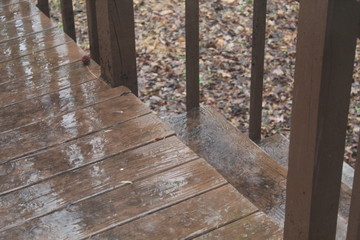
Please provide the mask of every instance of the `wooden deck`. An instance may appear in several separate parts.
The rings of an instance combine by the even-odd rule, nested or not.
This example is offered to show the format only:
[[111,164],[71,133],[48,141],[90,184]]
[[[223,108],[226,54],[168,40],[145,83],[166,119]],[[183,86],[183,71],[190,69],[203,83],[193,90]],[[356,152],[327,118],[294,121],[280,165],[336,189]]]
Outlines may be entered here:
[[99,79],[99,66],[93,62],[85,67],[80,60],[84,53],[72,40],[55,27],[48,18],[38,11],[36,7],[24,1],[0,0],[0,149],[0,239],[197,239],[282,239],[282,230],[228,183],[218,172],[180,141],[169,127],[163,123],[138,99],[126,87],[110,88]]

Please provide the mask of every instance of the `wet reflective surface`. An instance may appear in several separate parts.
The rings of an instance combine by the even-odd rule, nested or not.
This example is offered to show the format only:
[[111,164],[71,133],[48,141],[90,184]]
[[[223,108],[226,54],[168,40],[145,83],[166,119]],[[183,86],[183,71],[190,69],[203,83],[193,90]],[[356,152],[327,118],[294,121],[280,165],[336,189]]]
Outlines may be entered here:
[[37,14],[39,14],[39,10],[33,5],[28,2],[19,2],[17,3],[11,4],[4,6],[0,5],[0,23],[5,22],[6,22],[31,16]]
[[[111,239],[119,234],[127,239],[167,239],[171,236],[196,237],[258,214],[258,209],[232,187],[218,172],[175,137],[175,132],[162,122],[125,87],[110,88],[99,80],[99,66],[93,62],[87,67],[79,61],[83,54],[79,47],[57,30],[53,29],[51,23],[40,14],[30,15],[36,10],[25,3],[5,5],[19,1],[1,0],[0,5],[0,146],[0,239],[78,239],[82,238]],[[279,231],[264,215],[257,220],[249,219],[251,226],[258,224],[266,226],[256,228],[257,232],[265,232],[269,236]],[[250,237],[255,228],[247,228]]]

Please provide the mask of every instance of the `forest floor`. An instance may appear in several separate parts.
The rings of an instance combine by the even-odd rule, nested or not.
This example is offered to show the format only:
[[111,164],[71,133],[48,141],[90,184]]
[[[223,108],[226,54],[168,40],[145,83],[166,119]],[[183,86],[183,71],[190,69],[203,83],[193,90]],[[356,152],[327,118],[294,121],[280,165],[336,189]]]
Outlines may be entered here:
[[[249,113],[252,18],[252,8],[253,0],[200,0],[200,77],[201,103],[218,109],[224,116],[244,133],[248,132]],[[185,2],[172,0],[134,0],[136,34],[137,62],[140,97],[159,117],[185,112]],[[266,37],[264,90],[262,132],[263,137],[279,133],[289,136],[293,84],[294,80],[295,53],[299,4],[296,0],[274,0],[268,1],[267,16],[267,32]],[[355,161],[360,122],[360,44],[358,40],[354,77],[351,94],[351,101],[345,151],[345,161],[353,165]],[[84,50],[89,51],[85,5],[85,0],[73,0],[78,43]],[[50,0],[52,10],[51,15],[61,28],[61,18],[59,12],[60,0]]]

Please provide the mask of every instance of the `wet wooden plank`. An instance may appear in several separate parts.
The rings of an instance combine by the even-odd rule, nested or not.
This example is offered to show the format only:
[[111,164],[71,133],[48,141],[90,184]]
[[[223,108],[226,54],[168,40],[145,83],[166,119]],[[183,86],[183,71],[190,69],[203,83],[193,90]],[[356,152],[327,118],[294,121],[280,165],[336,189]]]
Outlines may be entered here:
[[[226,184],[226,181],[212,168],[203,160],[199,159],[164,172],[115,189],[111,191],[79,201],[69,205],[63,209],[25,223],[17,227],[0,233],[0,237],[4,239],[17,239],[21,238],[32,239],[79,239],[93,234],[116,224],[128,222],[140,217],[185,200],[210,190]],[[13,199],[8,199],[0,202],[2,209],[6,210],[1,216],[2,225],[8,225],[12,222],[16,221],[13,216],[8,216],[16,213],[26,214],[26,208],[33,208],[36,209],[44,203],[58,205],[72,197],[64,192],[62,184],[58,184],[54,186],[49,185],[47,186],[54,194],[41,197],[34,201],[32,207],[27,200],[29,196],[21,196],[26,201],[21,205],[17,205],[17,210],[13,209],[9,212],[10,208],[8,206],[13,204]],[[101,169],[94,169],[89,174],[93,176],[93,181],[96,182],[96,176],[102,175]],[[31,194],[36,196],[36,192]],[[69,185],[66,181],[65,185]]]
[[7,5],[2,7],[0,5],[0,23],[2,23],[10,21],[27,17],[32,16],[39,13],[39,10],[34,5],[29,3],[30,2],[17,2],[19,3]]
[[286,182],[286,170],[273,160],[261,149],[244,134],[240,132],[237,128],[233,126],[219,113],[209,108],[194,109],[185,115],[174,116],[169,122],[177,134],[189,147],[206,160],[220,172],[238,191],[246,196],[259,208],[269,214],[281,224],[284,219],[285,188]]
[[82,84],[73,86],[65,89],[20,103],[11,105],[0,109],[0,134],[32,123],[40,121],[74,111],[88,106],[93,105],[126,93],[130,93],[130,90],[124,87],[112,88],[96,79]]
[[0,23],[0,43],[6,41],[24,36],[38,32],[43,31],[47,29],[54,28],[55,26],[44,14],[40,13],[32,16],[20,19],[16,19],[16,20],[10,22]]
[[[167,146],[168,139],[163,139],[161,143],[166,151],[161,150],[159,144],[154,143],[157,149],[152,146],[146,146],[121,154],[119,154],[108,159],[67,172],[36,184],[2,196],[1,201],[5,204],[0,206],[0,215],[4,220],[2,223],[0,219],[0,228],[6,227],[6,225],[16,225],[24,222],[29,219],[40,216],[79,200],[87,198],[122,186],[128,184],[121,181],[129,181],[134,182],[154,174],[165,171],[198,158],[199,157],[184,145],[180,143],[182,153],[175,152],[172,150],[179,150],[173,147],[174,140],[170,140]],[[5,205],[9,207],[12,205],[11,210],[1,209]],[[45,199],[44,203],[39,204],[39,198]],[[56,201],[56,199],[62,199],[62,201]],[[8,216],[7,218],[3,214]]]
[[[98,132],[36,153],[31,155],[8,162],[0,165],[0,195],[16,190],[70,170],[73,170],[126,151],[130,151],[140,159],[147,159],[146,153],[165,156],[173,162],[167,164],[170,165],[179,161],[170,156],[176,153],[178,158],[194,156],[180,141],[173,137],[166,139],[166,141],[159,140],[170,136],[175,133],[164,126],[164,124],[154,116],[148,115],[143,117],[138,118],[125,122],[110,129]],[[166,159],[158,159],[158,162],[167,161]],[[143,168],[150,168],[153,166],[145,166],[144,164]],[[130,157],[128,153],[121,156]]]
[[17,157],[36,151],[47,148],[60,143],[71,140],[114,125],[129,119],[149,113],[149,109],[145,107],[140,100],[131,94],[118,97],[112,99],[86,108],[42,121],[34,123],[0,135],[0,147],[3,153],[0,157],[0,164]]
[[39,96],[64,89],[72,85],[75,85],[95,79],[100,75],[100,69],[98,65],[92,61],[89,66],[83,66],[82,62],[78,61],[72,63],[60,66],[53,69],[51,71],[39,72],[35,74],[18,78],[14,81],[4,83],[0,85],[0,106],[5,106],[24,101]]
[[245,239],[258,240],[278,240],[282,239],[283,231],[275,224],[262,212],[258,212],[247,217],[225,226],[206,234],[194,239],[198,240],[203,239],[230,240],[241,240]]
[[72,40],[64,34],[60,29],[56,28],[52,28],[35,34],[19,38],[4,42],[0,44],[0,63],[14,59],[41,51],[50,48],[58,46]]
[[16,81],[20,77],[34,74],[46,71],[50,71],[54,68],[63,65],[76,61],[80,60],[85,53],[73,42],[68,42],[68,43],[43,51],[6,62],[0,64],[0,72],[3,74],[0,79],[0,84],[10,81]]
[[120,235],[122,240],[144,239],[155,239],[159,240],[178,239],[188,239],[201,234],[215,229],[228,223],[242,218],[258,210],[258,209],[240,194],[229,184],[195,197],[170,207],[149,215],[132,222],[116,227],[104,232],[91,237],[89,239],[115,239]]

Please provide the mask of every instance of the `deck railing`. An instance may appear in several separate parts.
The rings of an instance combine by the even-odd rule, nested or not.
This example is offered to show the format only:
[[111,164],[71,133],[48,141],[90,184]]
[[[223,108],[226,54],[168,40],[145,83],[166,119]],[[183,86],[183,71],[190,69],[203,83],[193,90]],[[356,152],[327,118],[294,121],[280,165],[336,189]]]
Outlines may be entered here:
[[[301,0],[299,21],[293,107],[292,111],[286,210],[284,238],[293,240],[298,239],[335,239],[345,138],[356,43],[360,27],[360,3],[355,0]],[[134,94],[138,94],[137,81],[133,0],[86,0],[91,54],[93,59],[101,65],[102,77],[112,86],[126,85]],[[266,0],[254,0],[251,89],[250,122],[250,138],[256,141],[261,138],[261,121],[266,15]],[[186,0],[186,69],[187,111],[199,106],[199,0]],[[358,156],[353,187],[353,193],[348,228],[347,240],[360,239],[360,157]],[[74,21],[71,0],[61,0],[64,31],[75,40]],[[38,7],[49,17],[49,5],[47,0],[38,0]]]

